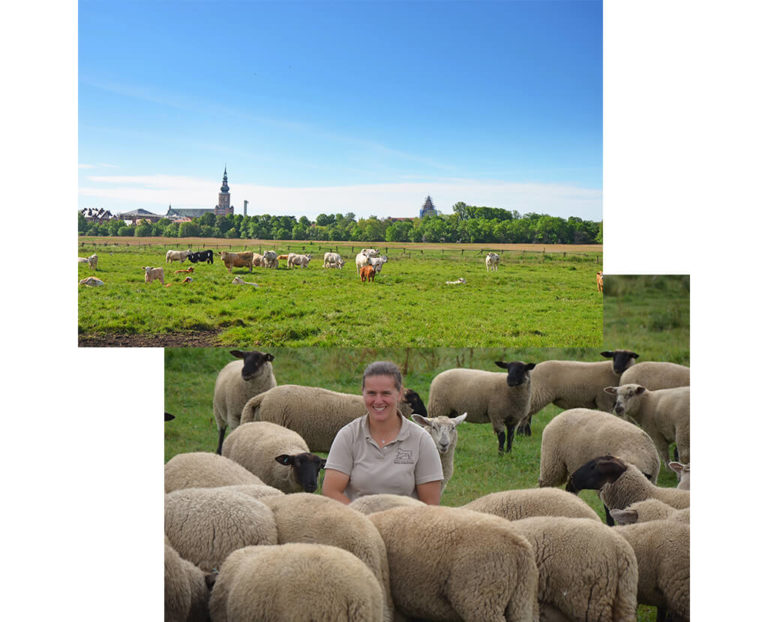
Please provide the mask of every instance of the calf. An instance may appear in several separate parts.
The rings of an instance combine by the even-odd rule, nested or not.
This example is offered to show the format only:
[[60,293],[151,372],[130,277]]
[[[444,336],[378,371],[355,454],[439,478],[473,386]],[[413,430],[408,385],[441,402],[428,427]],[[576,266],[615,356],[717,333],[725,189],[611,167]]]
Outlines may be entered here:
[[161,283],[164,284],[164,271],[162,267],[154,268],[150,266],[144,266],[145,276],[145,282],[148,283],[152,282],[154,280],[160,280]]
[[176,274],[183,273],[188,273],[186,274],[193,273],[194,271],[194,267],[192,266],[188,267],[190,268],[184,269],[180,269],[175,271],[174,273]]
[[603,292],[603,274],[601,271],[596,273],[596,279],[598,292]]
[[366,265],[361,268],[360,272],[361,282],[365,282],[368,281],[373,282],[375,277],[376,271],[373,265]]

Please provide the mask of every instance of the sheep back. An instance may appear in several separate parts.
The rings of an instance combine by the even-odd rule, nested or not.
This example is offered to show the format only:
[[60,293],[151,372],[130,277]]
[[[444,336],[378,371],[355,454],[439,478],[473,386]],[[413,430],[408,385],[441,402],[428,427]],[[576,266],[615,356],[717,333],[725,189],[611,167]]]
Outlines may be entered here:
[[454,417],[466,412],[468,422],[477,423],[492,422],[496,433],[504,430],[503,423],[507,421],[519,422],[527,414],[530,404],[530,381],[513,388],[507,385],[507,374],[473,369],[456,368],[441,372],[431,381],[427,411],[431,418],[445,416]]
[[444,620],[487,621],[491,620],[526,621],[538,619],[537,590],[538,574],[531,545],[517,533],[510,522],[501,518],[464,509],[426,505],[422,507],[400,507],[372,514],[368,517],[382,535],[389,560],[392,597],[398,611],[410,617]]
[[169,493],[179,489],[192,488],[209,488],[233,485],[264,485],[263,481],[243,467],[230,459],[213,453],[203,452],[180,453],[173,457],[164,466],[165,492]]
[[531,396],[530,415],[535,414],[552,402],[562,409],[585,408],[596,409],[609,412],[613,404],[612,397],[604,393],[603,388],[617,383],[619,376],[613,372],[613,360],[590,362],[559,360],[549,360],[538,363],[531,373]]
[[539,486],[558,486],[566,481],[569,475],[591,459],[608,454],[619,457],[635,465],[655,482],[660,468],[660,459],[653,441],[646,432],[636,426],[613,415],[601,411],[579,408],[564,411],[552,419],[545,427],[542,434]]
[[676,509],[684,509],[690,507],[690,494],[688,490],[656,486],[647,480],[641,471],[634,464],[626,464],[627,468],[615,481],[605,483],[600,489],[599,495],[605,505],[610,509],[623,509],[635,502],[655,498]]
[[492,514],[512,521],[537,516],[553,516],[589,519],[600,522],[601,520],[594,510],[583,500],[577,496],[558,488],[534,488],[503,491],[487,494],[461,506],[467,509]]
[[168,493],[165,498],[165,533],[173,546],[181,556],[207,572],[217,568],[232,551],[249,545],[277,543],[277,530],[271,510],[261,502],[245,494],[225,489],[207,488],[189,488]]
[[566,615],[567,619],[591,621],[636,622],[638,567],[632,548],[623,538],[601,522],[582,518],[548,517],[538,516],[515,521],[511,523],[515,530],[526,538],[533,548],[539,573],[538,596],[539,603],[546,603]]
[[166,536],[165,541],[165,568],[164,572],[165,622],[206,622],[208,618],[208,606],[209,592],[203,571],[190,562],[182,558],[175,550]]
[[670,388],[690,385],[690,368],[682,365],[666,362],[647,361],[630,366],[621,376],[619,384],[639,384],[650,390]]
[[284,492],[271,486],[263,485],[246,484],[244,485],[233,485],[220,487],[220,489],[231,490],[249,495],[255,499],[259,500],[264,497],[280,495],[284,495]]
[[382,538],[364,514],[334,500],[320,495],[301,492],[289,495],[266,497],[260,501],[272,510],[277,530],[277,543],[299,542],[325,544],[338,547],[348,551],[360,559],[369,567],[380,584],[387,603],[387,620],[391,619],[392,611],[390,595],[390,581],[386,550]]
[[387,493],[378,493],[376,494],[366,495],[359,497],[350,503],[349,507],[361,512],[366,515],[396,507],[406,506],[425,505],[423,502],[410,496]]
[[619,536],[623,537],[631,546],[637,559],[639,574],[637,597],[638,603],[665,608],[678,619],[690,620],[690,526],[684,522],[665,520],[656,520],[647,522],[613,528]]
[[213,622],[238,622],[248,620],[259,620],[265,622],[281,622],[285,620],[313,620],[319,622],[336,622],[341,619],[356,622],[381,622],[384,618],[384,600],[381,588],[369,568],[349,552],[335,547],[318,544],[293,543],[276,546],[249,546],[234,552],[224,562],[211,594],[210,609]]
[[214,415],[218,429],[222,430],[228,426],[234,430],[240,423],[241,414],[246,403],[251,397],[268,390],[277,385],[271,364],[268,360],[262,364],[253,378],[246,381],[242,379],[243,360],[236,360],[228,363],[219,373],[215,381],[213,403]]
[[680,509],[676,509],[657,499],[651,498],[640,501],[631,504],[622,510],[617,508],[610,511],[617,525],[640,523],[657,520],[673,520],[690,523],[690,508]]

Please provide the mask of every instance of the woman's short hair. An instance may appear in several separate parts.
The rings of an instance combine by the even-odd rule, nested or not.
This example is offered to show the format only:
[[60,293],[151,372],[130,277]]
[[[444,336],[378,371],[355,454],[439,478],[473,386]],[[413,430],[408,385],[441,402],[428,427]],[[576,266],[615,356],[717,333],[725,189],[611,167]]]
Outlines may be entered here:
[[366,378],[372,376],[386,375],[392,377],[395,385],[396,390],[400,390],[402,386],[402,375],[397,365],[389,361],[377,361],[368,365],[365,370],[363,375],[362,384],[364,390]]

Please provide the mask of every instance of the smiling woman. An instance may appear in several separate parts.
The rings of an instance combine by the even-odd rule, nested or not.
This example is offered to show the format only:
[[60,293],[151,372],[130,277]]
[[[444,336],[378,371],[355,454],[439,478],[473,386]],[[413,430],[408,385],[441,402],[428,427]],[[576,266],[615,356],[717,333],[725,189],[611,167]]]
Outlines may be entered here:
[[397,403],[403,399],[402,377],[396,364],[386,361],[370,363],[363,375],[363,396],[367,413],[343,427],[337,435],[329,451],[322,493],[345,504],[365,495],[383,493],[411,496],[429,504],[439,504],[443,474],[439,455],[430,435],[419,426],[405,418],[397,409]]

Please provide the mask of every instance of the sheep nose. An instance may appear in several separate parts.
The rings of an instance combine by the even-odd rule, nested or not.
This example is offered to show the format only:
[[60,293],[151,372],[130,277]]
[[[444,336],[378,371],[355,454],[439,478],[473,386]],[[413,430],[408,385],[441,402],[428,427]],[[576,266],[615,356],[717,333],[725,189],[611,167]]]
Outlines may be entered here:
[[308,484],[306,485],[305,486],[305,492],[312,493],[317,489],[317,485],[315,484]]
[[621,414],[624,412],[624,408],[622,406],[618,405],[616,405],[614,409],[614,411],[615,413],[620,415]]

